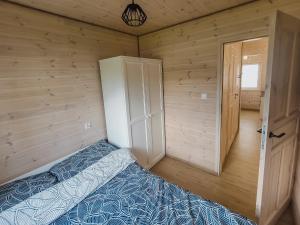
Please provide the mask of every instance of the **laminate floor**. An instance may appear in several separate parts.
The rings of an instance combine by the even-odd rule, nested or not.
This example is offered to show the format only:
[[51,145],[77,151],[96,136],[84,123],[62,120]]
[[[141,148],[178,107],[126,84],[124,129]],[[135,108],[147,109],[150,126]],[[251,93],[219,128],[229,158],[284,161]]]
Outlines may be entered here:
[[[158,175],[175,184],[203,197],[217,202],[255,221],[256,194],[257,186],[259,162],[259,156],[260,136],[256,131],[259,127],[259,113],[255,111],[245,111],[241,111],[240,128],[239,132],[233,144],[230,152],[224,165],[223,172],[219,177],[208,173],[200,169],[187,164],[179,160],[168,157],[163,159],[150,170]],[[294,225],[294,222],[290,206],[280,219],[277,225]]]
[[175,184],[203,197],[217,202],[251,219],[255,220],[256,193],[258,176],[260,136],[256,131],[259,125],[259,113],[255,111],[241,111],[240,130],[227,157],[221,176],[215,176],[178,160],[166,157],[152,168],[152,172]]
[[295,225],[295,221],[294,220],[291,206],[289,206],[289,207],[283,214],[276,225]]

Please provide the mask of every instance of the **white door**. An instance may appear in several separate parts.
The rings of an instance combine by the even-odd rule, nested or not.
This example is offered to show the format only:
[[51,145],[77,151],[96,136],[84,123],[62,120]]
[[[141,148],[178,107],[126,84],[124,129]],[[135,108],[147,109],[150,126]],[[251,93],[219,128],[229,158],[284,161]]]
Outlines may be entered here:
[[269,50],[269,57],[267,73],[266,90],[264,101],[263,129],[260,159],[259,177],[257,197],[257,214],[259,218],[259,225],[265,225],[274,224],[285,208],[288,204],[290,199],[294,176],[295,154],[297,142],[297,138],[299,114],[299,100],[300,52],[300,24],[299,20],[278,11],[272,25],[272,31],[270,35]]
[[148,139],[149,137],[149,145],[150,143],[148,155],[149,167],[153,166],[156,163],[165,155],[164,123],[163,101],[162,82],[162,71],[161,64],[156,62],[154,63],[148,62],[144,62],[144,72],[146,92],[146,103],[148,124],[149,134]]
[[143,66],[143,62],[125,61],[125,65],[128,97],[129,110],[130,120],[131,145],[133,152],[139,163],[142,167],[147,167],[148,163],[147,155],[149,150],[148,148],[149,144],[148,135],[149,135],[148,128],[148,123],[146,115],[145,96],[144,85]]

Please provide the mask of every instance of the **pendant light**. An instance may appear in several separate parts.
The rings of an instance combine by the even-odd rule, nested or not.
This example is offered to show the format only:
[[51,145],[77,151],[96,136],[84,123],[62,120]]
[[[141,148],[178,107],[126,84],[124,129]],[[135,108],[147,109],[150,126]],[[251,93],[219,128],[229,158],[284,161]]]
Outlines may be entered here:
[[147,17],[145,13],[139,5],[134,3],[134,0],[132,0],[132,3],[127,5],[127,6],[122,15],[122,20],[129,26],[140,26],[146,21]]

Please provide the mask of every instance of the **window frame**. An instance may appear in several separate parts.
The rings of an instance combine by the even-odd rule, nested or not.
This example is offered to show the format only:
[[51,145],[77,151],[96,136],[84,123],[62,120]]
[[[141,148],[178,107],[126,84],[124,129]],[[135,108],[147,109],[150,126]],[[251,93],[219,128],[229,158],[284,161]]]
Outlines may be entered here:
[[[261,63],[244,63],[246,64],[242,64],[241,73],[241,90],[244,91],[260,91],[261,89]],[[257,87],[253,88],[255,87],[244,87],[242,86],[243,74],[243,66],[250,66],[252,65],[257,65],[258,67],[258,72]]]

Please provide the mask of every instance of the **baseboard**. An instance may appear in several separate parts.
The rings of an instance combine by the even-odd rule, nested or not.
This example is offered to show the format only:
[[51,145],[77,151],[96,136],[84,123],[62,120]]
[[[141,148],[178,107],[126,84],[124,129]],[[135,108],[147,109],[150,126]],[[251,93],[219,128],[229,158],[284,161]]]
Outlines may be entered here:
[[294,219],[296,225],[300,225],[300,206],[298,205],[293,201],[292,202],[292,207]]
[[286,201],[280,210],[276,210],[278,211],[274,212],[274,216],[273,216],[263,224],[259,222],[258,224],[261,225],[276,225],[279,219],[282,215],[287,209],[291,202],[291,199],[287,199]]
[[158,157],[157,156],[151,164],[148,164],[150,165],[146,168],[149,170],[154,166],[161,160],[165,157],[165,153],[162,153],[164,154],[160,154]]
[[56,160],[51,162],[47,164],[37,168],[31,171],[19,176],[4,183],[0,184],[0,186],[1,186],[8,183],[25,178],[27,177],[36,175],[47,171],[56,164],[61,162],[62,161],[75,154],[87,148],[88,146],[85,147],[80,149],[74,152]]
[[261,109],[247,108],[241,108],[242,111],[252,111],[259,112],[260,110]]
[[169,154],[166,154],[166,156],[172,159],[174,159],[180,161],[189,165],[196,168],[204,171],[210,174],[217,176],[219,176],[217,171],[211,170],[207,168],[200,166],[190,162],[177,157]]

